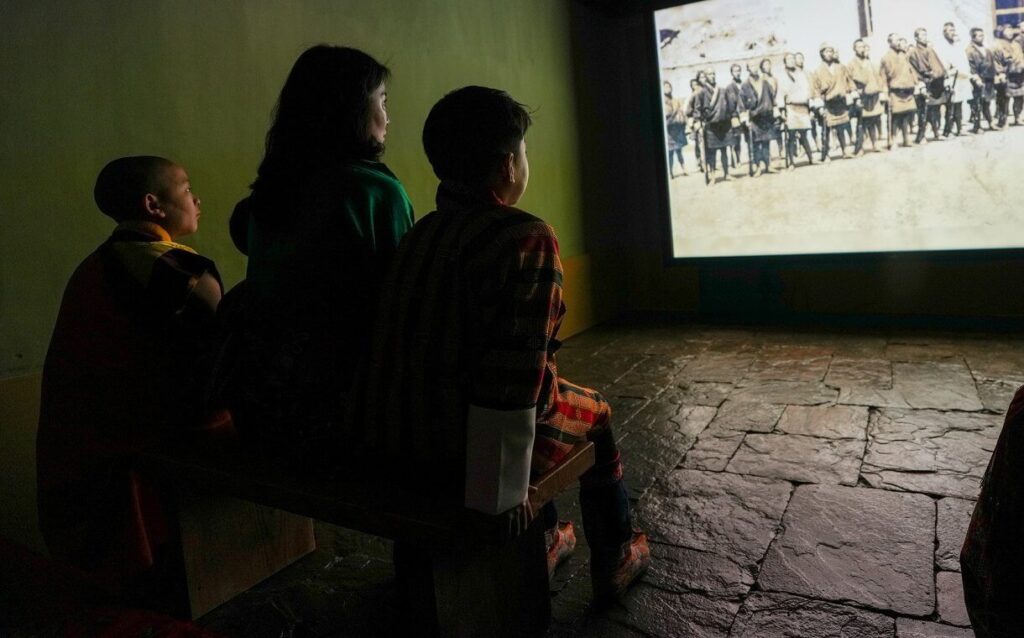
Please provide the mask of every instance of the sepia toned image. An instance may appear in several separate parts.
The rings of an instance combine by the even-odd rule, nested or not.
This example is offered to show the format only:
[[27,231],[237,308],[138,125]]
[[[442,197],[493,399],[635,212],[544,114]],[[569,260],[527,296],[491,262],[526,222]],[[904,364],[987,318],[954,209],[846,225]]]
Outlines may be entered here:
[[825,12],[816,0],[710,0],[656,11],[655,24],[663,98],[664,138],[674,258],[1014,248],[1024,246],[1017,180],[1024,145],[1024,35],[1018,27],[1020,12],[1001,8],[1002,0],[834,0]]

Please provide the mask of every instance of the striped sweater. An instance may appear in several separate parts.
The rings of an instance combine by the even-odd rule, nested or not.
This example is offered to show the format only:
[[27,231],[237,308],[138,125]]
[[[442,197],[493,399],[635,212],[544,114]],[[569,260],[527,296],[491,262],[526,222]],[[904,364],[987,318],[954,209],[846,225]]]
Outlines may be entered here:
[[361,372],[344,433],[345,444],[406,475],[426,471],[458,484],[464,466],[466,414],[468,404],[497,409],[520,409],[536,406],[539,415],[549,403],[556,374],[554,354],[559,345],[556,337],[565,309],[562,299],[562,271],[554,229],[533,215],[442,183],[437,194],[438,209],[420,220],[402,241],[383,288],[368,362]]

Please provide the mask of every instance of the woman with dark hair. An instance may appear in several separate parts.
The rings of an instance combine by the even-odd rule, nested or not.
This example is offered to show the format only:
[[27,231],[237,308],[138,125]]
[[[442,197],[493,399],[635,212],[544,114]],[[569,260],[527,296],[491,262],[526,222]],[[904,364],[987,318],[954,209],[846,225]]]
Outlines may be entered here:
[[296,61],[281,92],[251,195],[238,204],[231,220],[231,235],[237,247],[248,256],[247,279],[235,294],[228,294],[223,311],[230,333],[217,381],[243,435],[252,436],[271,449],[294,455],[294,461],[307,462],[306,450],[322,447],[313,442],[328,432],[341,413],[356,368],[364,353],[380,283],[401,237],[413,226],[412,206],[401,183],[379,159],[383,151],[388,119],[386,109],[388,69],[363,52],[350,48],[321,45],[306,50]]

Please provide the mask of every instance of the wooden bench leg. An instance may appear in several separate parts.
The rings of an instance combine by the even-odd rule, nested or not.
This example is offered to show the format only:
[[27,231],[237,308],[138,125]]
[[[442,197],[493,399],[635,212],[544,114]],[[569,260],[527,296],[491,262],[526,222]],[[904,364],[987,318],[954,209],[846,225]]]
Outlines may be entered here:
[[433,627],[433,634],[445,637],[482,636],[543,636],[550,624],[551,612],[543,521],[538,517],[523,535],[500,547],[454,548],[450,551],[427,552],[396,544],[396,576],[406,607],[404,611],[420,628]]
[[181,548],[188,581],[188,595],[193,619],[201,616],[241,592],[246,590],[315,549],[312,520],[282,511],[227,497],[201,496],[181,494],[178,499],[178,518],[181,535]]

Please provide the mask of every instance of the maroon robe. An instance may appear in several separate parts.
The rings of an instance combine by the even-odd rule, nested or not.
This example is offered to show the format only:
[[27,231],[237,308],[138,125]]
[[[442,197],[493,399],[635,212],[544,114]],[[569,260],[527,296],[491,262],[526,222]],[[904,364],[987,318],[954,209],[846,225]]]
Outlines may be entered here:
[[111,238],[85,259],[72,276],[66,288],[44,365],[37,449],[38,504],[41,530],[52,557],[102,578],[115,587],[136,587],[136,579],[154,565],[159,548],[170,538],[164,512],[153,487],[142,481],[132,465],[133,454],[167,435],[199,424],[202,420],[203,354],[213,328],[212,317],[201,318],[185,309],[192,288],[205,272],[218,277],[212,262],[173,242],[157,226],[137,223],[120,225]]

